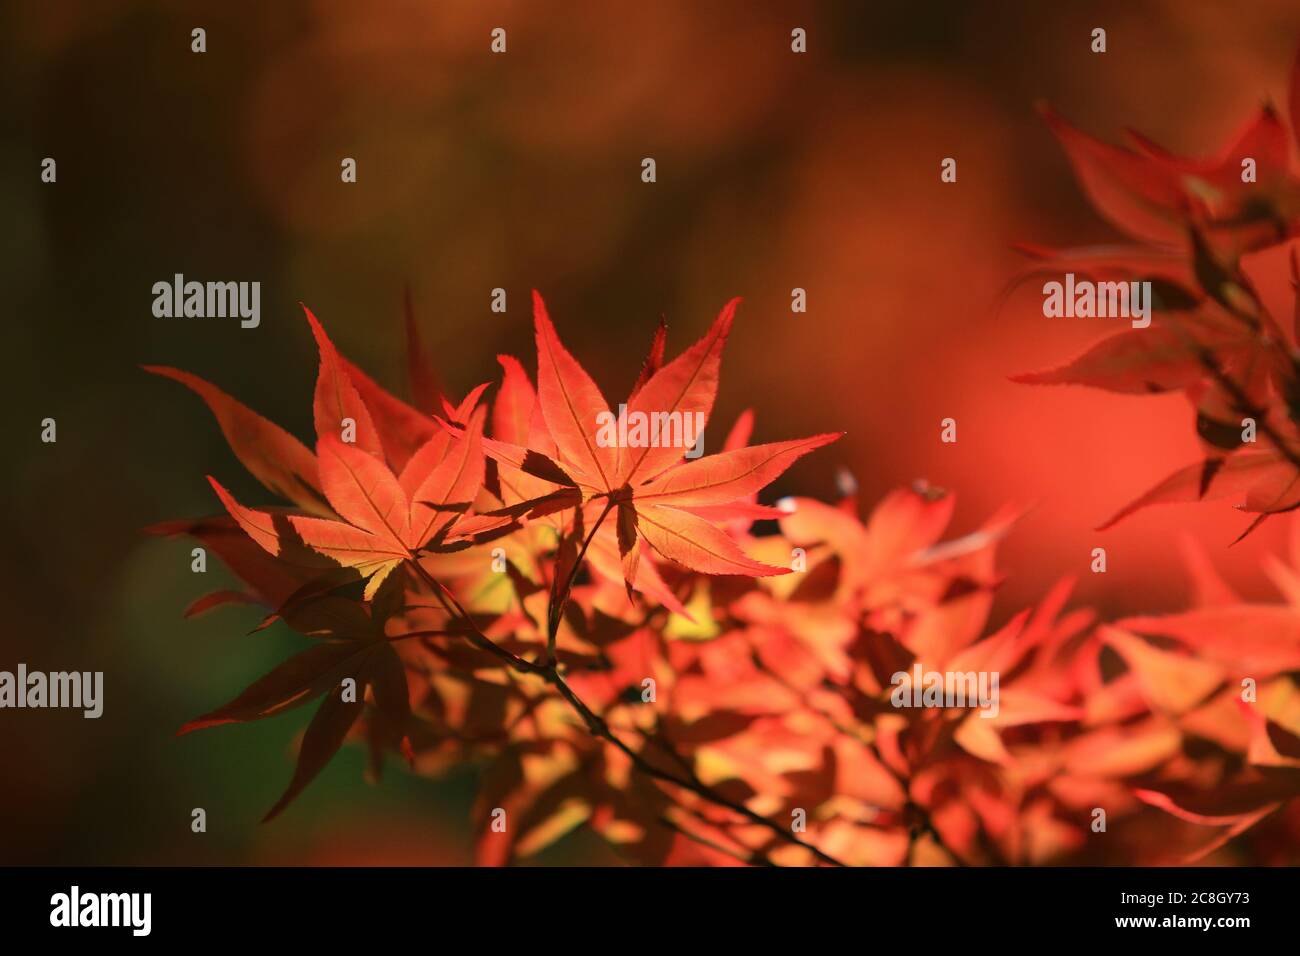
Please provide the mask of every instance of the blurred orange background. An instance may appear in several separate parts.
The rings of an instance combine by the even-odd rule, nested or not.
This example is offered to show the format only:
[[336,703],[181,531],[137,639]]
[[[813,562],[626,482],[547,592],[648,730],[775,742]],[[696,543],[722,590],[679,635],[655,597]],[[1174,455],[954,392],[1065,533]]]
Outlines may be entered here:
[[[1247,597],[1268,596],[1258,563],[1283,533],[1271,525],[1229,549],[1248,521],[1225,508],[1169,506],[1141,513],[1102,535],[1091,529],[1168,472],[1199,457],[1191,408],[1178,396],[1136,399],[1080,389],[1015,386],[1007,375],[1059,363],[1114,328],[1102,320],[1043,319],[1035,283],[998,299],[1023,262],[1012,242],[1081,246],[1120,238],[1090,210],[1033,103],[1045,99],[1081,128],[1114,142],[1127,125],[1180,153],[1212,153],[1262,99],[1280,103],[1300,33],[1300,8],[1290,2],[1091,4],[633,2],[155,3],[10,5],[3,15],[3,107],[16,121],[0,138],[11,322],[6,367],[21,450],[6,471],[4,529],[18,556],[4,584],[10,630],[2,666],[104,668],[110,697],[97,725],[70,715],[6,713],[0,725],[8,782],[0,801],[6,825],[0,862],[467,862],[470,773],[445,784],[392,775],[378,791],[359,784],[360,755],[344,755],[283,822],[259,830],[256,811],[288,776],[285,721],[173,742],[173,728],[258,674],[293,638],[240,638],[250,625],[231,610],[189,624],[178,613],[198,593],[182,543],[142,539],[137,529],[160,519],[214,512],[204,472],[246,489],[217,429],[196,401],[136,370],[147,361],[184,367],[208,378],[299,435],[308,434],[315,354],[296,302],[309,304],[344,352],[386,384],[401,389],[400,301],[406,285],[449,392],[496,377],[498,351],[533,364],[528,289],[540,289],[566,341],[616,402],[634,378],[660,315],[668,317],[670,351],[695,339],[731,295],[745,298],[725,362],[717,422],[754,407],[759,441],[843,428],[848,438],[793,468],[770,492],[833,497],[839,466],[855,475],[864,503],[918,477],[958,492],[957,531],[1010,503],[1030,507],[1003,549],[1002,617],[1033,600],[1061,575],[1079,575],[1077,598],[1107,616],[1177,608],[1188,595],[1177,541],[1190,535]],[[179,272],[196,278],[262,281],[262,326],[152,318],[150,285]],[[604,860],[603,850],[579,835],[542,861]],[[30,445],[45,414],[59,419],[58,446]],[[214,824],[203,839],[189,834],[189,807],[205,805]],[[41,157],[59,158],[58,186],[39,184]],[[1095,546],[1108,549],[1108,574],[1087,572]],[[358,183],[339,183],[341,158],[357,159]],[[489,31],[507,29],[508,53],[489,53]],[[207,54],[190,53],[191,28],[207,30]],[[958,182],[940,183],[942,158],[957,158]],[[958,420],[958,443],[939,442],[944,417]],[[1089,52],[1093,27],[1107,29],[1108,52]],[[808,53],[790,52],[792,28],[807,29]],[[791,313],[792,288],[807,289],[808,313]],[[494,287],[508,290],[507,313],[489,311]],[[640,181],[642,158],[657,160],[657,183]]]

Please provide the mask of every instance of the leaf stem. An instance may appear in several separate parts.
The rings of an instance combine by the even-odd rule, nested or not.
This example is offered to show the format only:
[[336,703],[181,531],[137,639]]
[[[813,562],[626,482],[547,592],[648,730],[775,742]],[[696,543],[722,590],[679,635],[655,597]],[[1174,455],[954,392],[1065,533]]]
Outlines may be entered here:
[[547,649],[546,663],[552,663],[555,659],[559,624],[568,603],[576,577],[591,543],[604,520],[615,505],[615,498],[611,495],[604,508],[585,539],[570,571],[562,590],[556,592],[551,607],[548,612]]
[[509,666],[524,673],[545,674],[547,668],[522,658],[499,646],[485,635],[460,602],[446,587],[421,566],[416,558],[407,562],[416,572],[433,590],[435,595],[443,605],[449,615],[462,618],[471,628],[465,634],[475,645],[501,659]]

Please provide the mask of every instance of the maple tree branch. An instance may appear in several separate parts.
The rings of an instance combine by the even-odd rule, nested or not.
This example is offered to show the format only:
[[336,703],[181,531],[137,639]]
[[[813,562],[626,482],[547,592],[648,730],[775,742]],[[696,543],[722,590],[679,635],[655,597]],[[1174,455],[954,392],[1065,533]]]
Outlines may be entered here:
[[1276,447],[1280,454],[1300,470],[1300,454],[1286,443],[1267,418],[1267,410],[1256,407],[1243,387],[1229,375],[1223,371],[1213,353],[1209,349],[1201,348],[1197,350],[1199,360],[1215,380],[1232,398],[1236,402],[1239,412],[1246,414],[1255,419],[1257,427]]
[[882,768],[893,777],[902,789],[905,796],[904,812],[917,818],[919,822],[915,825],[909,825],[909,840],[906,859],[906,864],[911,867],[914,848],[920,836],[928,833],[939,848],[954,860],[961,868],[968,864],[947,845],[942,835],[934,824],[928,809],[912,800],[910,794],[911,781],[909,777],[894,770],[885,760],[874,742],[866,740],[859,734],[844,726],[834,717],[815,705],[808,699],[808,695],[767,666],[755,655],[756,666],[798,697],[801,705],[810,712],[822,718],[836,732],[854,741],[868,750]]
[[542,666],[526,660],[501,647],[484,634],[455,596],[421,566],[416,558],[407,562],[433,590],[435,595],[443,605],[449,615],[462,618],[471,628],[465,634],[475,645],[501,659],[509,666],[524,673],[542,674],[546,671]]
[[[516,670],[543,677],[584,721],[592,735],[608,742],[624,753],[637,769],[651,777],[687,790],[750,821],[767,829],[786,842],[803,847],[824,863],[836,866],[846,866],[842,862],[741,803],[729,799],[701,781],[692,771],[689,778],[678,776],[653,765],[612,731],[605,720],[591,709],[564,680],[554,660],[539,664],[523,659],[501,647],[485,635],[454,595],[415,560],[407,562],[433,590],[450,615],[460,617],[473,629],[465,635],[477,646],[495,655]],[[581,553],[569,580],[569,591],[581,558]],[[613,507],[612,499],[601,518]]]
[[1172,327],[1183,343],[1193,351],[1202,367],[1206,369],[1217,384],[1227,392],[1237,405],[1238,411],[1255,419],[1258,430],[1273,442],[1279,453],[1298,469],[1300,469],[1300,454],[1288,445],[1268,420],[1267,411],[1256,406],[1251,400],[1245,388],[1223,370],[1216,356],[1212,350],[1196,341],[1192,335],[1175,322]]
[[801,839],[780,825],[750,809],[742,803],[730,800],[702,781],[691,771],[689,778],[679,776],[652,764],[612,731],[604,719],[591,710],[553,668],[548,669],[547,678],[585,721],[593,734],[609,742],[626,755],[638,769],[652,777],[682,788],[768,829],[784,841],[803,847],[824,863],[836,866],[846,866],[843,862]]
[[[644,738],[657,744],[692,780],[703,785],[695,773],[693,765],[676,747],[663,731],[660,721],[656,720],[655,732],[652,736],[643,730],[639,731]],[[752,859],[744,861],[757,865],[778,866],[759,850],[750,850]],[[693,808],[679,807],[708,825],[716,825],[705,819]],[[710,841],[698,837],[698,842],[724,852],[729,852]],[[681,831],[688,837],[696,838],[695,835]]]

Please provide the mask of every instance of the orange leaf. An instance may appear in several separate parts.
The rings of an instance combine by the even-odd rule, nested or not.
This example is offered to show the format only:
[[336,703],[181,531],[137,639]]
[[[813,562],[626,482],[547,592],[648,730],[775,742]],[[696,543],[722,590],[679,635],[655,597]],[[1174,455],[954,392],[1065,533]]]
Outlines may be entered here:
[[629,401],[636,396],[648,380],[662,367],[665,353],[667,328],[662,317],[653,338],[650,351],[644,361],[638,377],[629,394]]
[[364,704],[362,688],[358,686],[356,700],[346,701],[338,690],[326,694],[319,709],[309,725],[304,736],[294,774],[286,791],[263,819],[264,823],[278,816],[299,793],[313,780],[336,753],[362,711]]
[[[228,514],[198,520],[168,522],[145,529],[146,533],[162,536],[188,534],[203,544],[209,552],[217,555],[254,593],[257,600],[272,607],[279,607],[318,577],[320,567],[334,565],[304,547],[302,551],[309,557],[310,566],[296,566],[269,553],[258,543]],[[288,526],[287,519],[282,517],[283,523]]]
[[1175,472],[1101,524],[1097,530],[1106,530],[1133,513],[1152,504],[1201,501],[1226,497],[1244,497],[1251,488],[1261,482],[1283,479],[1294,475],[1296,469],[1271,452],[1239,453],[1226,458],[1210,458],[1204,462],[1184,467]]
[[615,489],[619,466],[618,448],[598,446],[596,438],[601,419],[611,413],[598,388],[576,359],[563,348],[539,294],[534,290],[534,309],[538,355],[538,401],[548,428],[566,462],[573,464],[603,492]]
[[[293,522],[299,516],[250,508],[241,505],[216,479],[209,475],[208,480],[230,515],[247,535],[268,553],[291,563],[303,566],[323,566],[318,558],[305,548],[293,529]],[[300,518],[306,520],[333,523],[325,519],[311,518]]]
[[1102,142],[1074,128],[1049,107],[1043,106],[1040,112],[1064,149],[1079,181],[1097,211],[1122,230],[1140,239],[1158,243],[1169,243],[1183,238],[1174,214],[1182,197],[1174,177],[1159,169],[1156,163],[1131,151]]
[[387,466],[380,460],[331,436],[324,436],[318,445],[322,484],[325,494],[337,513],[348,522],[382,540],[392,550],[401,553],[411,534],[411,509],[406,495]]
[[369,648],[356,641],[339,641],[314,645],[283,662],[266,675],[253,683],[231,702],[188,722],[177,731],[177,736],[182,736],[197,730],[229,723],[255,720],[274,715],[301,704],[339,682],[358,656],[369,653]]
[[[537,478],[561,485],[576,487],[579,483],[550,457],[542,452],[518,445],[484,437],[480,437],[479,441],[485,454],[498,462]],[[440,419],[436,419],[452,436],[460,436],[464,429]]]
[[1218,665],[1193,657],[1160,650],[1139,638],[1117,628],[1103,626],[1099,631],[1102,639],[1118,653],[1136,676],[1144,697],[1152,708],[1177,715],[1192,709],[1223,683],[1224,673]]
[[740,448],[688,462],[635,489],[633,502],[638,508],[644,504],[669,504],[677,506],[700,506],[725,504],[759,491],[785,471],[798,458],[841,437],[842,433],[828,433],[805,439]]
[[305,544],[342,565],[356,568],[365,575],[373,573],[382,565],[398,562],[407,556],[405,549],[389,538],[382,538],[367,531],[342,522],[301,516],[289,516],[288,520]]
[[349,376],[343,360],[311,311],[302,306],[320,351],[320,367],[316,385],[313,408],[315,425],[318,438],[332,437],[338,439],[342,437],[345,419],[351,419],[355,424],[355,444],[361,449],[378,457],[384,456],[384,450],[369,411]]
[[1178,614],[1128,617],[1117,622],[1117,626],[1143,633],[1177,638],[1194,650],[1200,658],[1218,661],[1234,670],[1233,677],[1250,676],[1258,679],[1300,668],[1300,610],[1287,606],[1271,605],[1240,604],[1200,608]]
[[[654,421],[654,415],[679,414],[683,420],[696,415],[700,421],[707,422],[717,393],[721,355],[731,328],[739,299],[733,299],[724,308],[707,334],[685,352],[654,374],[628,403],[627,414],[630,419],[639,413]],[[663,445],[627,449],[618,485],[629,483],[638,476],[649,480],[683,459],[686,448]]]
[[1096,387],[1120,393],[1146,394],[1190,387],[1205,378],[1208,374],[1200,358],[1198,343],[1187,333],[1160,323],[1149,328],[1124,331],[1104,339],[1066,365],[1042,371],[1013,375],[1010,380],[1024,384],[1072,384]]
[[526,446],[528,440],[529,426],[536,401],[536,392],[527,374],[518,360],[508,355],[498,355],[497,358],[503,369],[503,381],[493,406],[492,437],[498,440],[520,446]]
[[788,574],[790,569],[763,564],[748,557],[734,540],[721,530],[703,519],[675,508],[651,504],[637,509],[637,528],[654,549],[664,557],[692,570],[708,574],[742,575],[755,577]]
[[326,513],[321,493],[315,457],[310,450],[290,434],[239,402],[217,387],[190,373],[164,366],[143,366],[145,371],[172,379],[188,387],[202,398],[215,416],[222,431],[236,456],[252,475],[269,490],[309,511]]
[[418,448],[439,430],[430,416],[420,412],[379,385],[358,367],[340,356],[341,367],[353,385],[375,424],[386,457],[394,471],[400,471]]
[[473,500],[484,482],[484,457],[482,447],[482,431],[484,412],[480,410],[474,414],[468,428],[452,441],[446,456],[411,493],[411,526],[408,541],[413,550],[423,547],[436,532],[454,519],[457,506],[463,514]]

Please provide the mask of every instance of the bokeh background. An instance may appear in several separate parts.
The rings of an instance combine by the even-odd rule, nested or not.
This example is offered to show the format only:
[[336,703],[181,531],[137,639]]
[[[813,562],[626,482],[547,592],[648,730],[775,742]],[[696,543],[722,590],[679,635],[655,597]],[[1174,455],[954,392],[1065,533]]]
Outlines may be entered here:
[[[399,311],[406,286],[447,388],[457,394],[496,375],[495,353],[514,352],[533,368],[528,289],[541,289],[566,340],[613,398],[632,382],[659,316],[668,317],[671,348],[693,341],[731,295],[746,298],[724,367],[719,421],[754,407],[758,441],[844,428],[848,439],[792,468],[772,492],[833,496],[840,466],[854,474],[865,502],[918,477],[958,492],[958,532],[1008,503],[1031,507],[1004,548],[1003,618],[1064,574],[1079,575],[1078,599],[1109,615],[1176,608],[1186,597],[1178,540],[1198,540],[1246,596],[1269,594],[1257,567],[1281,531],[1268,528],[1229,550],[1244,520],[1225,509],[1155,508],[1100,536],[1091,528],[1197,451],[1189,409],[1179,396],[1135,400],[1072,388],[1037,390],[1007,382],[1010,373],[1057,363],[1110,330],[1095,320],[1043,320],[1033,286],[998,302],[1021,262],[1013,241],[1071,246],[1118,238],[1087,206],[1033,104],[1045,99],[1086,130],[1113,140],[1130,125],[1178,152],[1211,153],[1264,98],[1281,103],[1300,31],[1300,6],[1290,2],[1019,3],[475,0],[424,2],[57,2],[0,6],[0,268],[7,311],[2,355],[9,454],[0,473],[4,565],[0,668],[105,670],[105,716],[94,722],[68,711],[0,711],[0,863],[468,863],[473,770],[438,781],[412,779],[395,765],[378,788],[363,782],[361,754],[346,750],[280,821],[256,824],[291,774],[290,745],[307,712],[174,740],[175,727],[241,688],[300,643],[280,628],[247,638],[258,612],[230,608],[187,623],[180,610],[227,579],[222,568],[191,574],[188,543],[144,538],[142,526],[217,509],[203,476],[210,471],[252,504],[262,501],[197,398],[138,369],[140,363],[174,364],[208,378],[299,435],[308,437],[315,352],[296,302],[307,302],[346,353],[394,389],[402,386]],[[151,285],[178,272],[195,279],[261,281],[263,323],[153,318]],[[539,857],[541,863],[606,862],[608,853],[581,832]],[[1108,548],[1109,573],[1088,574],[1089,551]],[[508,54],[489,54],[489,30],[507,28]],[[959,443],[940,444],[939,422],[957,418]],[[57,418],[58,444],[40,444],[39,422]],[[43,157],[57,158],[58,184],[38,181]],[[341,158],[357,158],[359,182],[340,183]],[[207,809],[208,833],[190,833],[190,808]],[[958,158],[958,183],[940,183],[939,162]],[[789,52],[793,27],[808,30],[808,54]],[[1109,52],[1091,54],[1089,32],[1106,27]],[[790,313],[790,289],[807,289],[808,313]],[[508,290],[507,314],[488,310],[493,287]],[[641,183],[640,160],[656,158],[658,182]],[[192,28],[207,29],[207,53],[190,52]]]

